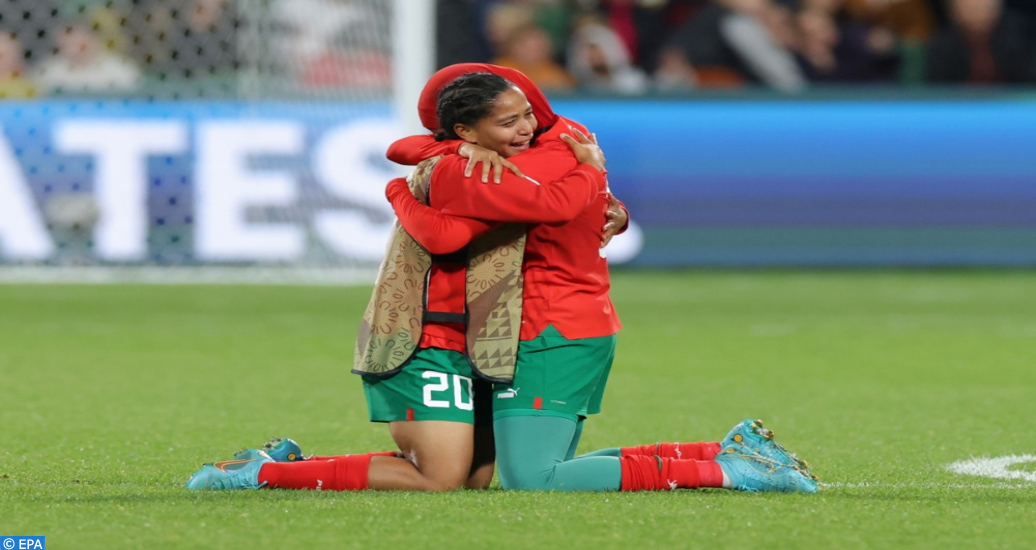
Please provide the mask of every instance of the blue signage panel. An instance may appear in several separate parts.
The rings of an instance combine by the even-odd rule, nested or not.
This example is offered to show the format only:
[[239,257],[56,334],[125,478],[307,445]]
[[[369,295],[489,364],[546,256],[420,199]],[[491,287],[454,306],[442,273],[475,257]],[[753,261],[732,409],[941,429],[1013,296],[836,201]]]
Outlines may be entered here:
[[[644,266],[855,265],[1036,265],[1036,101],[582,101],[556,100],[556,110],[591,127],[606,151],[612,190],[629,206],[639,239],[629,239],[613,258]],[[91,102],[3,102],[0,110],[0,262],[59,263],[69,259],[104,264],[196,264],[219,263],[329,264],[378,262],[393,218],[383,195],[384,181],[406,172],[383,158],[386,146],[401,135],[386,104],[314,102]]]
[[557,110],[590,126],[607,152],[612,188],[627,204],[644,232],[644,248],[634,261],[640,265],[1036,265],[1036,102],[924,101],[604,102],[556,102]]

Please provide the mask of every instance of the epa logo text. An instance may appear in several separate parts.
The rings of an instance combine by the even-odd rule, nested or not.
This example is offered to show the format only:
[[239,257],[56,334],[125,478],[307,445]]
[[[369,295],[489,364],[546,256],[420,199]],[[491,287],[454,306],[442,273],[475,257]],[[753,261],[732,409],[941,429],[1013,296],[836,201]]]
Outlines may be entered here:
[[45,537],[41,536],[32,536],[4,537],[0,536],[0,547],[4,550],[45,550]]

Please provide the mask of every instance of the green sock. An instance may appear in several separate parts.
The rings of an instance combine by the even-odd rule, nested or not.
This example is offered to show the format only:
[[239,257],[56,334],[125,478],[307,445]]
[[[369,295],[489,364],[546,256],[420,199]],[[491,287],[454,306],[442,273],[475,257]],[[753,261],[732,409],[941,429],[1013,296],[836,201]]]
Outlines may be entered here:
[[568,454],[578,440],[579,425],[576,420],[552,416],[510,416],[494,420],[498,471],[503,489],[528,490],[584,491],[618,491],[621,486],[622,470],[618,456],[594,456],[565,461]]
[[575,459],[575,454],[582,434],[585,418],[579,418],[576,423],[575,432],[570,443],[568,451],[565,456],[565,461]]
[[622,456],[620,447],[613,447],[611,448],[607,448],[594,451],[577,456],[575,459],[580,459],[594,457],[615,457],[617,458]]
[[622,452],[620,447],[615,447],[602,449],[576,456],[575,454],[582,432],[585,419],[581,417],[577,422],[576,431],[565,460],[570,460],[594,457],[622,457]]

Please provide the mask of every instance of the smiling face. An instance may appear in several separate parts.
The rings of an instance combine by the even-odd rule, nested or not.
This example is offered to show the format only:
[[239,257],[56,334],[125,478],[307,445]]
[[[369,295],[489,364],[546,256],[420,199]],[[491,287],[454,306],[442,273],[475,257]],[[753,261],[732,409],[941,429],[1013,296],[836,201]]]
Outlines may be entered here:
[[523,93],[516,88],[511,87],[497,95],[490,112],[471,125],[458,123],[454,125],[454,132],[462,139],[494,151],[506,158],[517,154],[529,148],[537,126],[537,121],[533,115],[531,106]]

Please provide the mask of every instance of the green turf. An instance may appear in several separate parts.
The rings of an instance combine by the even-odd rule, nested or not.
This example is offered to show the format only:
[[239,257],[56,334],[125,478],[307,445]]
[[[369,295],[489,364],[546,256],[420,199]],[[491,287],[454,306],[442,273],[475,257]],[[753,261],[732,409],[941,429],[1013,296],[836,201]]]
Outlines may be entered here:
[[1031,546],[1036,483],[962,476],[945,471],[948,463],[969,457],[1036,454],[1036,432],[1028,423],[1036,409],[1036,274],[1027,272],[643,273],[617,273],[613,293],[625,325],[603,415],[589,422],[581,449],[669,440],[718,439],[743,416],[763,417],[781,441],[807,459],[829,487],[820,496],[745,494],[713,490],[631,494],[510,493],[498,490],[441,494],[264,491],[197,493],[180,488],[200,462],[226,458],[240,447],[257,445],[273,434],[295,437],[309,451],[333,453],[391,449],[386,428],[368,423],[359,380],[349,373],[354,330],[369,288],[98,286],[1,286],[0,294],[0,535],[46,535],[49,548],[350,548],[613,548],[650,547],[793,548],[1019,548]]

